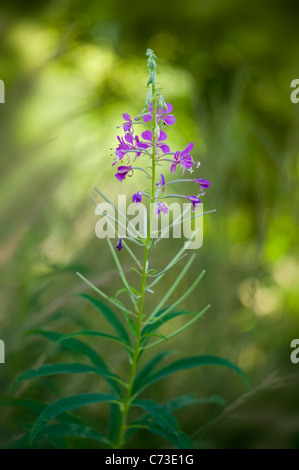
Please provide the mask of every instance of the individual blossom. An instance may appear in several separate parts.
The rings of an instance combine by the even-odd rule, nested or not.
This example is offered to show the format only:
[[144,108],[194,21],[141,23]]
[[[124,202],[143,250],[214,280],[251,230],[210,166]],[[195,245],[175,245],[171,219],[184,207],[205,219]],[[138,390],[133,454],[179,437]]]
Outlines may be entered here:
[[118,241],[115,247],[118,251],[122,251],[121,250],[123,247],[123,241],[122,243],[123,237],[121,237]]
[[182,170],[186,169],[191,172],[192,172],[192,167],[194,162],[190,154],[193,148],[193,142],[189,143],[184,150],[180,152],[178,151],[175,153],[170,170],[170,172],[172,172],[176,173],[176,169],[177,165],[180,165]]
[[202,178],[198,179],[194,179],[193,182],[199,184],[202,188],[206,189],[209,188],[210,184],[210,182]]
[[[164,131],[160,131],[159,137],[155,143],[157,147],[161,149],[163,153],[167,153],[171,151],[168,145],[162,143],[167,139],[167,135]],[[149,142],[150,143],[144,142],[140,143],[147,147],[145,148],[151,147],[153,144],[153,135],[151,131],[147,130],[148,131],[144,131],[141,135],[142,138]]]
[[117,172],[115,175],[116,178],[121,182],[125,179],[128,174],[128,173],[132,172],[132,174],[128,176],[132,176],[133,172],[131,164],[126,166],[120,166],[117,168]]
[[[130,149],[129,145],[125,142],[123,137],[116,136],[119,142],[119,144],[115,151],[115,153],[119,160],[121,161]],[[117,159],[116,159],[112,165],[114,165],[117,161]]]
[[159,218],[161,212],[165,214],[169,214],[167,213],[169,212],[168,205],[165,203],[160,202],[158,205],[156,212],[156,214]]
[[[147,144],[140,142],[139,138],[136,134],[134,137],[131,133],[127,132],[124,138],[122,137],[117,136],[117,138],[119,142],[119,146],[116,148],[115,153],[119,160],[123,160],[124,157],[127,153],[132,151],[135,152],[135,156],[134,160],[140,156],[143,150],[147,148]],[[112,164],[113,166],[117,161],[117,160]],[[128,156],[128,160],[130,161],[130,159]]]
[[142,201],[142,197],[143,193],[141,191],[137,191],[137,193],[133,194],[132,198],[132,202],[139,203]]
[[165,179],[162,173],[161,176],[161,177],[157,184],[155,185],[161,188],[162,192],[164,192],[165,188]]
[[122,116],[125,121],[126,121],[122,126],[124,131],[127,132],[133,132],[133,125],[132,120],[129,114],[128,113],[124,113]]
[[198,197],[194,196],[187,196],[187,198],[192,204],[192,212],[194,212],[198,204],[202,202],[201,201]]
[[[174,116],[170,114],[172,112],[173,108],[172,104],[166,103],[167,109],[163,109],[163,108],[157,110],[156,117],[156,122],[157,124],[161,120],[163,124],[173,125],[175,122],[175,118]],[[143,121],[147,123],[153,119],[153,103],[151,103],[148,109],[149,113],[148,113],[143,116]]]

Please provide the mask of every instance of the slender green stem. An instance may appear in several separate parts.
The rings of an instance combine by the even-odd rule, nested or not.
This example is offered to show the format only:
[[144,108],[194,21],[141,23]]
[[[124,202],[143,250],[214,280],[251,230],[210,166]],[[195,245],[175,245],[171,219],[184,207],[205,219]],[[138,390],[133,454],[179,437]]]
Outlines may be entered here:
[[[142,331],[144,299],[146,289],[147,267],[147,263],[149,248],[151,240],[151,229],[152,221],[151,217],[148,228],[147,241],[144,250],[143,267],[138,314],[136,322],[136,340],[131,365],[129,379],[127,389],[121,409],[121,420],[118,439],[116,443],[116,448],[122,448],[124,444],[125,434],[128,427],[127,420],[128,422],[128,415],[131,407],[133,386],[136,374],[138,362],[140,356]],[[152,179],[151,202],[155,202],[155,189],[156,141],[155,133],[156,121],[156,106],[155,89],[152,85],[153,105],[153,124],[152,129],[153,135],[152,158]]]

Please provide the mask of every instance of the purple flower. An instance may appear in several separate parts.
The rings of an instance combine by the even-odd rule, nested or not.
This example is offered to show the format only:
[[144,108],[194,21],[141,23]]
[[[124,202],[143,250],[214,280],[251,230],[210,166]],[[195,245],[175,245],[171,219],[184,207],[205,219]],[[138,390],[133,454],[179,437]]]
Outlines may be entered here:
[[193,182],[198,184],[204,189],[208,189],[210,185],[210,182],[202,178],[198,179],[194,179]]
[[164,174],[161,174],[161,178],[158,182],[157,184],[156,182],[156,186],[158,186],[162,188],[162,192],[164,192],[165,186],[164,188],[165,184],[165,179],[163,175]]
[[176,173],[176,168],[178,164],[180,164],[183,171],[183,167],[184,168],[190,171],[192,168],[194,162],[189,152],[193,149],[193,142],[189,143],[184,150],[180,152],[178,151],[175,153],[173,161],[171,166],[170,171]]
[[[123,137],[116,136],[119,142],[119,145],[116,149],[115,153],[119,160],[123,160],[123,159],[127,152],[130,148],[128,144],[124,141]],[[112,164],[114,165],[116,162],[116,161]]]
[[192,212],[196,211],[195,210],[195,209],[200,202],[201,204],[201,200],[198,197],[194,196],[187,196],[187,198],[192,204]]
[[[172,104],[167,103],[166,106],[167,106],[167,110],[163,109],[158,109],[157,113],[156,114],[156,120],[157,124],[161,119],[164,124],[173,125],[175,122],[175,116],[168,114],[172,112],[173,108]],[[152,102],[148,109],[150,113],[148,113],[143,116],[143,120],[144,122],[148,122],[152,120],[153,116],[153,104]]]
[[[132,171],[132,174],[133,174],[132,166],[130,165],[126,166],[120,166],[117,168],[117,172],[115,175],[116,178],[121,182],[123,181],[130,171]],[[133,176],[132,175],[128,175],[131,176]]]
[[115,248],[119,251],[121,251],[121,250],[123,247],[123,242],[122,244],[123,237],[121,237],[118,241]]
[[[167,139],[167,135],[165,132],[161,131],[160,132],[159,137],[156,142],[156,147],[162,148],[161,149],[163,153],[167,153],[170,152],[170,149],[168,145],[161,143]],[[148,147],[145,148],[147,148],[153,145],[153,136],[152,132],[148,130],[149,131],[144,131],[141,135],[142,138],[149,142],[149,144],[146,142],[142,143]]]
[[137,191],[137,193],[133,194],[132,198],[132,202],[139,203],[142,201],[142,197],[143,193],[141,191]]
[[[119,160],[123,160],[124,156],[129,152],[127,151],[136,151],[135,158],[135,159],[141,155],[142,151],[142,150],[147,148],[147,144],[140,142],[139,138],[136,134],[134,137],[131,133],[127,132],[124,138],[122,137],[117,136],[118,142],[119,140],[119,145],[116,149],[115,153],[119,159]],[[113,165],[116,163],[114,161]]]
[[159,218],[161,212],[165,214],[167,214],[169,211],[167,204],[160,202],[158,205],[156,213],[156,214]]
[[124,113],[122,116],[125,121],[126,121],[122,126],[124,131],[127,132],[133,131],[132,120],[129,114],[128,113]]

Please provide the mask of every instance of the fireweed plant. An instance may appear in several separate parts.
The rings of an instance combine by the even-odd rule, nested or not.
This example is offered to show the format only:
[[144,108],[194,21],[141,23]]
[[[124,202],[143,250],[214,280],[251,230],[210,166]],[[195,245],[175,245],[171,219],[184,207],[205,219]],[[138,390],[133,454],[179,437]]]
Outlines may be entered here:
[[[85,330],[65,335],[41,330],[35,332],[65,348],[85,356],[90,363],[49,364],[27,371],[17,379],[15,386],[25,380],[57,374],[74,374],[89,373],[97,375],[106,381],[110,393],[87,393],[74,395],[59,399],[49,405],[40,403],[34,405],[30,401],[30,408],[39,414],[29,434],[24,438],[30,447],[38,445],[38,441],[48,440],[55,446],[64,436],[85,438],[99,442],[100,447],[123,448],[134,434],[141,430],[161,436],[173,446],[180,448],[193,448],[192,440],[180,427],[173,413],[186,406],[198,403],[222,403],[219,397],[202,398],[188,395],[174,398],[165,403],[158,403],[141,395],[151,385],[180,370],[210,365],[224,366],[234,370],[246,381],[245,375],[237,366],[224,358],[208,355],[198,355],[174,360],[163,366],[160,365],[169,355],[170,351],[159,351],[146,360],[147,352],[174,337],[196,322],[208,310],[209,304],[199,312],[177,310],[179,306],[195,289],[204,275],[204,271],[190,284],[186,292],[171,304],[167,305],[168,300],[176,290],[195,258],[195,254],[191,255],[175,281],[151,311],[146,307],[146,293],[153,293],[153,287],[172,269],[186,257],[186,243],[167,265],[158,270],[150,269],[148,260],[150,252],[163,237],[155,238],[150,235],[154,217],[162,218],[168,211],[167,198],[184,198],[191,205],[193,217],[202,216],[202,212],[196,216],[197,209],[210,183],[202,178],[176,178],[177,173],[191,172],[200,165],[192,159],[193,142],[189,143],[182,151],[171,152],[167,142],[166,128],[175,124],[172,105],[165,102],[156,84],[156,57],[153,50],[147,49],[149,77],[147,84],[148,90],[143,111],[133,119],[128,113],[123,114],[122,136],[118,136],[112,166],[115,170],[115,177],[122,183],[139,171],[144,172],[151,186],[151,190],[143,191],[141,187],[132,197],[132,202],[139,205],[144,198],[154,205],[145,237],[120,237],[116,230],[117,246],[106,238],[124,287],[110,298],[81,274],[76,274],[97,294],[96,298],[86,294],[81,295],[95,307],[106,319],[114,330],[114,334],[91,330]],[[80,336],[91,336],[114,342],[124,349],[128,359],[128,372],[125,378],[110,369],[96,351],[80,340]],[[105,403],[110,405],[110,424],[106,433],[70,412],[85,405]],[[131,286],[121,265],[119,252],[124,249],[134,261],[133,269],[140,277],[140,285],[136,288]],[[184,324],[165,337],[159,333],[160,327],[178,316],[189,317]],[[192,188],[189,195],[168,194],[167,190],[172,183],[184,183]],[[118,298],[120,294],[126,294],[131,304],[130,309]],[[131,247],[136,245],[144,251],[142,261]],[[141,125],[147,126],[139,138],[134,130]],[[163,172],[156,170],[163,165],[169,167]],[[97,190],[107,203],[112,204],[106,196]],[[119,311],[122,316],[122,322],[115,311]],[[169,180],[172,175],[177,179]]]

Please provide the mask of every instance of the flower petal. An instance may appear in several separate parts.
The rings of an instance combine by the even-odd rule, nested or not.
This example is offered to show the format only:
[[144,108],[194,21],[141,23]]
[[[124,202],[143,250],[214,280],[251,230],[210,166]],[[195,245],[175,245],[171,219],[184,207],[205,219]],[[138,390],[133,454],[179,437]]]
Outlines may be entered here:
[[168,116],[162,116],[162,120],[167,124],[169,125],[173,125],[175,122],[175,117],[171,115],[166,115]]
[[129,132],[131,130],[132,126],[133,125],[129,122],[123,124],[123,128],[124,132]]
[[160,145],[159,146],[163,152],[164,153],[169,153],[170,151],[170,147],[168,145],[164,144]]
[[193,146],[193,142],[189,143],[191,144],[188,144],[182,153],[183,153],[183,152],[187,154],[188,153],[192,151],[194,144]]
[[152,142],[153,138],[152,136],[152,132],[148,130],[146,131],[144,131],[141,135],[142,138],[150,142]]
[[167,139],[167,135],[164,131],[160,131],[160,134],[157,142],[163,141]]
[[203,188],[205,189],[209,188],[210,184],[210,182],[202,178],[198,179],[195,179],[194,182],[198,184]]
[[125,134],[125,139],[128,143],[133,144],[134,140],[132,134],[128,133]]
[[146,149],[150,147],[150,144],[143,142],[138,142],[138,143],[137,147],[139,148]]
[[177,174],[176,173],[176,165],[177,164],[173,163],[170,168],[170,172],[173,173]]
[[152,115],[150,114],[145,114],[143,117],[143,121],[147,123],[148,122],[152,120]]

